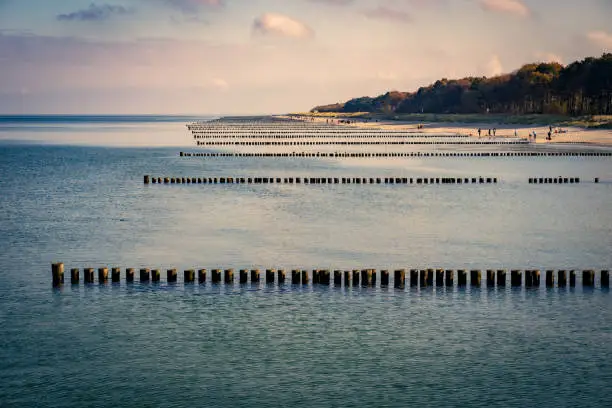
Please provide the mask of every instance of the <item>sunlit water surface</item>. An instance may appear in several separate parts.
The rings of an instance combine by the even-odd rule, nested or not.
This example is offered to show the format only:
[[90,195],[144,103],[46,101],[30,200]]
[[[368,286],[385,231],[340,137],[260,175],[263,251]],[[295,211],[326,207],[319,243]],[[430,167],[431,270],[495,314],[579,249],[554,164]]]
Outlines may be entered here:
[[[176,120],[75,120],[0,122],[0,406],[66,407],[292,406],[297,407],[394,406],[606,407],[612,405],[612,295],[605,288],[583,289],[580,283],[573,289],[448,288],[408,289],[269,285],[186,285],[165,283],[165,268],[267,268],[390,269],[403,268],[498,269],[604,269],[612,266],[612,159],[607,157],[337,159],[179,158],[178,150],[197,151],[181,117]],[[142,175],[198,177],[499,177],[495,185],[386,186],[382,185],[142,185]],[[67,267],[153,267],[163,269],[159,286],[132,284],[51,287],[50,263],[63,260]],[[522,146],[415,146],[401,151],[436,149],[499,151],[534,149]],[[578,185],[529,185],[528,177],[582,177]],[[536,147],[540,149],[587,149],[578,146]],[[400,151],[396,145],[376,151]],[[311,146],[311,150],[339,149]]]

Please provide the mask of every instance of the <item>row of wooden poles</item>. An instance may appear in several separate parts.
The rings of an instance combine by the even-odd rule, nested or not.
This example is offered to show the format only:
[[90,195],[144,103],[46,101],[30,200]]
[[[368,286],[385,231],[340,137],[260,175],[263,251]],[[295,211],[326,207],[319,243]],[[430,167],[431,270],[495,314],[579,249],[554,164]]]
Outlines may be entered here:
[[152,184],[418,184],[470,184],[486,184],[497,183],[498,179],[494,177],[481,177],[463,178],[447,177],[425,178],[346,178],[309,178],[291,177],[287,178],[259,177],[252,178],[214,177],[205,178],[199,177],[153,177],[149,175],[145,175],[143,180],[145,185]]
[[371,138],[375,139],[398,138],[423,138],[428,139],[439,138],[466,139],[470,137],[466,135],[448,134],[436,134],[396,133],[386,133],[346,132],[312,132],[296,130],[297,131],[277,132],[209,132],[193,132],[193,139],[241,139],[239,138],[250,139],[255,138],[259,139],[263,138],[270,139],[301,139],[324,138],[334,138],[367,139]]
[[[580,178],[576,177],[574,178],[560,177],[550,178],[542,177],[537,178],[529,178],[528,181],[531,184],[559,184],[576,183],[580,183]],[[599,183],[599,178],[595,176],[594,183]]]
[[260,152],[256,153],[252,152],[207,152],[203,153],[199,152],[179,152],[180,157],[321,157],[342,158],[346,157],[355,158],[378,158],[401,157],[505,157],[612,157],[612,152],[381,152],[377,153],[359,152],[298,152],[282,153],[278,152],[272,153]]
[[205,123],[191,123],[186,126],[190,131],[211,130],[219,131],[222,130],[231,130],[238,129],[252,131],[270,130],[281,129],[285,130],[306,129],[326,129],[332,131],[346,131],[393,131],[398,132],[403,130],[398,129],[390,130],[375,128],[358,128],[338,127],[340,126],[324,123],[313,123],[297,122],[287,123],[279,122],[263,124],[264,123],[257,124],[253,123],[221,122],[219,123],[207,122]]
[[340,127],[336,125],[322,124],[309,124],[301,125],[295,122],[290,124],[268,126],[266,125],[257,125],[253,126],[240,124],[218,124],[206,126],[207,125],[187,125],[187,128],[194,133],[203,133],[207,132],[214,133],[225,133],[244,132],[261,134],[270,133],[289,133],[298,131],[301,132],[339,133],[382,133],[380,134],[393,133],[401,134],[410,133],[415,133],[415,129],[392,129],[348,127]]
[[[292,284],[316,284],[341,286],[376,286],[378,276],[380,276],[380,286],[390,286],[390,270],[365,269],[345,270],[314,269],[311,274],[306,270],[293,269],[290,276]],[[454,286],[455,276],[459,287],[468,285],[468,270],[462,270],[428,269],[410,269],[408,277],[405,269],[394,270],[393,287],[404,288],[408,282],[411,287]],[[545,275],[545,287],[567,287],[569,278],[569,287],[576,287],[577,270],[546,270]],[[540,270],[510,270],[510,287],[540,287]],[[486,270],[486,287],[505,287],[507,283],[507,270]],[[231,284],[235,282],[234,269],[211,269],[210,282]],[[207,283],[208,273],[207,269],[188,269],[183,272],[183,283],[196,283],[196,277],[199,284]],[[265,269],[265,283],[285,284],[288,280],[284,269]],[[239,283],[244,284],[249,282],[256,283],[262,282],[260,269],[239,269]],[[161,282],[161,269],[141,268],[139,272],[139,282]],[[54,286],[64,285],[64,263],[53,263],[52,268],[52,281]],[[582,270],[582,287],[595,287],[595,270]],[[469,270],[469,286],[482,287],[482,270]],[[83,268],[84,282],[90,284],[95,282],[95,268]],[[97,269],[99,283],[109,283],[109,268],[103,267]],[[166,280],[169,284],[178,282],[178,271],[174,268],[166,270]],[[600,285],[604,288],[609,288],[609,270],[601,270],[600,275]],[[121,268],[111,268],[110,281],[117,283],[121,281]],[[128,267],[125,271],[125,281],[130,283],[135,281],[136,269]],[[80,284],[80,270],[74,267],[70,272],[72,284]]]
[[520,145],[527,144],[527,141],[517,140],[513,140],[503,141],[499,140],[491,141],[403,141],[209,141],[205,142],[197,140],[196,143],[199,146],[285,146],[308,145],[373,145]]
[[187,126],[190,131],[197,134],[204,133],[242,133],[265,134],[284,134],[296,132],[306,133],[353,134],[358,134],[362,133],[367,134],[424,134],[417,129],[385,129],[369,127],[370,128],[348,127],[340,127],[333,125],[325,125],[319,126],[314,125],[300,126],[295,126],[292,124],[288,126],[257,126],[225,125],[221,126],[217,125],[211,126]]

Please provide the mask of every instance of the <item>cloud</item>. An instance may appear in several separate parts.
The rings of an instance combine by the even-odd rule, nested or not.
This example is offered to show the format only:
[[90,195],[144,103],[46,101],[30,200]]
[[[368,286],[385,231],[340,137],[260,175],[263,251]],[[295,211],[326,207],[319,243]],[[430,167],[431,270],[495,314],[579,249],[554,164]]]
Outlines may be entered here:
[[228,88],[229,85],[227,81],[221,78],[213,78],[211,81],[212,85],[217,88],[224,89]]
[[104,21],[116,16],[129,14],[133,12],[132,10],[120,5],[116,5],[104,4],[98,5],[92,2],[88,8],[75,11],[70,13],[57,15],[57,20],[62,21]]
[[479,0],[480,6],[486,11],[508,14],[521,17],[527,17],[531,15],[531,11],[524,2],[523,0]]
[[221,8],[225,6],[225,0],[163,0],[164,3],[173,8],[176,9],[185,14],[198,14],[203,8],[216,9]]
[[256,18],[253,23],[253,32],[257,34],[266,35],[295,38],[310,38],[314,36],[314,31],[304,23],[285,15],[274,13],[266,13]]
[[377,8],[369,10],[364,11],[364,15],[368,18],[373,19],[378,19],[390,21],[403,23],[407,23],[412,22],[412,17],[407,12],[383,6],[378,6]]
[[309,2],[316,3],[322,3],[332,5],[341,6],[345,6],[354,3],[354,0],[308,0]]
[[503,67],[501,62],[498,56],[497,55],[493,55],[489,62],[488,61],[487,68],[488,74],[492,76],[497,76],[502,74],[503,72]]
[[612,49],[612,34],[604,31],[592,31],[587,34],[588,40],[597,45],[607,49]]

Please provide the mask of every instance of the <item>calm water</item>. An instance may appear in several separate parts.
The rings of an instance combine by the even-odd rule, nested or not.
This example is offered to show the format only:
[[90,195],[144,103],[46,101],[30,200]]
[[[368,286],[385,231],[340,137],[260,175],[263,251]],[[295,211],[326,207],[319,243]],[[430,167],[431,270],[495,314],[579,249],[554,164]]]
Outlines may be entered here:
[[[267,285],[183,285],[165,283],[165,268],[307,268],[351,269],[355,268],[608,269],[612,266],[612,159],[591,157],[520,158],[337,159],[179,158],[178,150],[196,151],[184,125],[189,118],[35,118],[27,120],[0,119],[0,406],[82,407],[283,406],[307,407],[394,406],[606,407],[612,405],[612,294],[602,289],[557,289],[418,289],[300,287]],[[163,176],[386,177],[499,177],[498,185],[390,186],[321,185],[143,186],[143,174]],[[63,260],[70,267],[156,267],[162,269],[161,285],[125,284],[51,288],[50,263]],[[528,185],[527,178],[536,177],[582,177],[580,185]],[[524,146],[475,146],[483,151],[532,149]],[[584,149],[574,145],[548,149]]]

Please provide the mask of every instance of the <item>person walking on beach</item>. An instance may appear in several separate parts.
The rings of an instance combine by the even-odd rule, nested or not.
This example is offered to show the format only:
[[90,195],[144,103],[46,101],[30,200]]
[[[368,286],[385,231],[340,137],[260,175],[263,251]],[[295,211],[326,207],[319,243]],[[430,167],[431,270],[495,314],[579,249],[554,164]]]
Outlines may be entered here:
[[481,128],[478,128],[478,136],[480,139],[481,135]]
[[517,136],[518,138],[517,131],[515,128],[514,133],[514,137],[517,138]]
[[493,128],[493,137],[497,136],[496,135],[496,128]]

